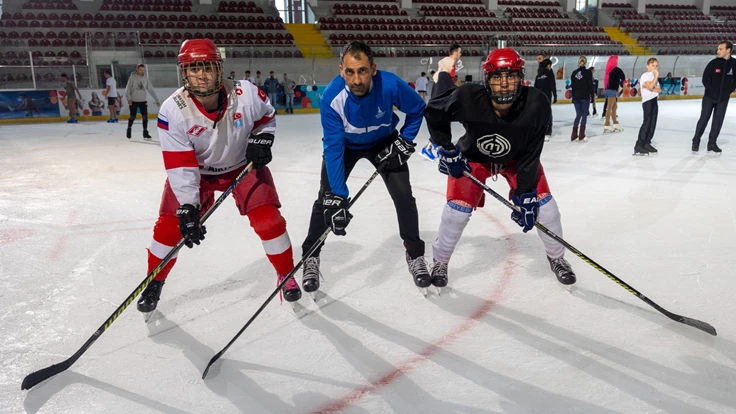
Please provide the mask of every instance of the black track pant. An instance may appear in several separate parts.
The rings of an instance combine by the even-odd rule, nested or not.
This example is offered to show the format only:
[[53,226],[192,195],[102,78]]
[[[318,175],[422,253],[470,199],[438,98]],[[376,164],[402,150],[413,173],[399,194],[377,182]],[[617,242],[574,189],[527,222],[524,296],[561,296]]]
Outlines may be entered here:
[[139,109],[142,117],[143,128],[147,132],[148,120],[147,102],[140,102],[132,101],[132,104],[129,106],[130,110],[130,117],[128,123],[128,128],[131,128],[137,115]]
[[[424,255],[425,245],[419,235],[418,213],[410,182],[409,166],[405,164],[397,169],[388,170],[384,169],[381,176],[394,203],[398,218],[399,232],[409,256],[413,259]],[[302,245],[302,254],[303,256],[328,228],[324,218],[324,210],[322,206],[322,199],[325,194],[331,191],[324,160],[321,169],[320,187],[318,197],[313,205],[308,234]],[[397,135],[394,134],[385,141],[371,148],[363,150],[354,150],[346,148],[344,152],[344,166],[346,178],[348,177],[356,163],[361,159],[366,159],[377,167],[378,165],[375,160],[376,155],[392,141],[389,140]],[[314,256],[319,256],[321,248],[315,251]],[[357,219],[372,220],[368,217],[355,218]]]
[[642,103],[643,111],[643,122],[640,128],[636,145],[637,147],[641,147],[646,144],[650,144],[656,128],[658,113],[658,102],[657,98]]
[[722,127],[729,100],[727,99],[723,101],[719,102],[705,95],[702,100],[701,114],[698,122],[693,140],[693,143],[699,144],[712,113],[713,117],[711,128],[709,135],[709,143],[715,143]]

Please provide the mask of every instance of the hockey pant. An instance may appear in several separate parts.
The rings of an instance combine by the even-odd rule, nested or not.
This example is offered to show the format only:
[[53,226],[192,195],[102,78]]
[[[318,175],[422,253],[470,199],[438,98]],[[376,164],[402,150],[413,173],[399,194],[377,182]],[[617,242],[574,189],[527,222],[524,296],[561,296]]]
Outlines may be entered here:
[[[448,177],[447,197],[447,203],[444,207],[437,239],[433,245],[433,258],[439,262],[448,263],[474,210],[479,207],[483,207],[485,194],[483,189],[466,177],[458,178]],[[540,203],[537,221],[562,238],[561,217],[557,203],[552,196],[541,163],[538,170],[537,190]],[[507,166],[500,172],[494,170],[493,165],[470,162],[471,174],[483,182],[490,177],[500,173],[507,180],[513,193],[516,186],[516,171],[513,163]],[[546,234],[539,230],[537,231],[544,245],[548,257],[556,259],[564,256],[564,247]]]
[[[252,228],[261,239],[267,257],[279,275],[287,275],[293,268],[293,260],[291,243],[286,227],[286,222],[279,212],[280,203],[269,169],[265,167],[260,170],[252,170],[232,192],[232,196],[241,215],[248,217]],[[175,210],[180,206],[167,179],[165,185],[160,208],[159,217],[154,227],[152,244],[148,250],[148,273],[150,273],[182,238]],[[202,175],[200,182],[200,203],[203,214],[211,207],[214,201],[214,191],[225,191],[243,168],[219,175]],[[165,280],[177,260],[175,255],[154,279]]]

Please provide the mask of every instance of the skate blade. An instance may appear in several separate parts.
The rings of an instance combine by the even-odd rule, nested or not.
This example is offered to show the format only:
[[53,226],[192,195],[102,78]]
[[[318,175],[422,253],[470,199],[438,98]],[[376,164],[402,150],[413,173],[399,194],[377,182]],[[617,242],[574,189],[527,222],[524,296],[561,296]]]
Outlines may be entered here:
[[438,296],[442,296],[442,292],[444,288],[442,287],[436,287],[435,285],[435,289]]
[[428,295],[428,288],[426,287],[417,287],[421,294],[425,297],[429,296]]
[[146,323],[150,322],[149,321],[152,317],[155,312],[155,309],[154,311],[148,312],[144,312],[143,314],[144,318],[144,322]]
[[293,302],[289,302],[295,315],[296,315],[298,319],[306,315],[307,311],[307,308],[303,305],[297,301]]
[[650,154],[648,153],[640,153],[636,152],[631,155],[636,156],[647,156]]
[[720,152],[708,151],[708,155],[717,156],[723,155],[722,154],[722,152]]
[[325,293],[324,293],[320,290],[315,290],[317,291],[309,292],[309,293],[314,303],[318,303],[326,297]]
[[562,285],[563,288],[567,293],[571,294],[573,293],[575,289],[574,284],[570,284],[572,285]]
[[699,152],[697,151],[691,151],[691,154],[694,155],[698,155]]

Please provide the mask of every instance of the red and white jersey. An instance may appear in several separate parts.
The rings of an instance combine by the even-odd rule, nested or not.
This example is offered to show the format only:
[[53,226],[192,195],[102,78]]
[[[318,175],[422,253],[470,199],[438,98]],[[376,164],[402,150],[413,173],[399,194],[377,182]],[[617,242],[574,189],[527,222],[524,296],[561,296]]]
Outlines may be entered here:
[[223,88],[228,98],[220,116],[215,123],[218,113],[209,113],[183,88],[178,89],[161,105],[157,122],[164,163],[170,184],[180,204],[200,204],[199,188],[200,182],[200,174],[211,175],[226,173],[246,164],[246,148],[249,136],[267,133],[275,134],[276,123],[274,119],[275,111],[264,92],[249,82],[235,83],[225,80]]

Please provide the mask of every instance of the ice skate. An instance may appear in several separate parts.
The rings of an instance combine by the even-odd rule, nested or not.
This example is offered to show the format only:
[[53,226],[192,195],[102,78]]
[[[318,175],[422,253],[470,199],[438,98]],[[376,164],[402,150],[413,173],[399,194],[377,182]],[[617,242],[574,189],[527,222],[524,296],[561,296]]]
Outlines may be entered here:
[[433,142],[428,142],[422,149],[420,153],[422,157],[429,161],[435,161],[437,154],[437,146],[432,143]]
[[427,289],[432,283],[432,279],[429,272],[426,260],[422,255],[414,259],[411,259],[407,252],[406,259],[409,271],[413,278],[415,284],[422,294],[426,297],[428,292]]
[[551,270],[554,272],[559,282],[564,285],[568,286],[574,284],[576,281],[576,276],[572,269],[570,264],[562,257],[556,259],[552,259],[547,256],[549,262]]
[[620,132],[624,131],[623,127],[618,123],[614,123],[613,126],[613,132]]
[[318,298],[316,294],[320,287],[320,282],[321,274],[319,269],[320,263],[320,257],[308,257],[304,263],[303,268],[303,275],[302,286],[305,292],[309,293],[313,300],[316,302]]
[[634,149],[634,153],[631,155],[638,156],[647,156],[649,155],[649,151],[645,148],[642,146],[636,145]]
[[[292,276],[282,287],[282,294],[283,298],[288,302],[296,302],[301,298],[302,294],[301,290],[296,282]],[[280,285],[286,276],[284,275],[279,275],[277,279],[277,285]]]
[[715,142],[711,143],[708,143],[707,147],[707,151],[709,155],[720,155],[722,154],[722,150],[717,146]]
[[613,127],[604,125],[603,133],[606,134],[615,132],[613,128]]
[[137,310],[144,314],[144,321],[148,322],[153,312],[157,307],[165,281],[161,280],[162,281],[152,280],[141,294],[137,304]]
[[431,282],[433,286],[435,286],[438,295],[441,295],[442,289],[446,287],[448,283],[448,263],[443,263],[433,259],[433,265],[431,273]]

